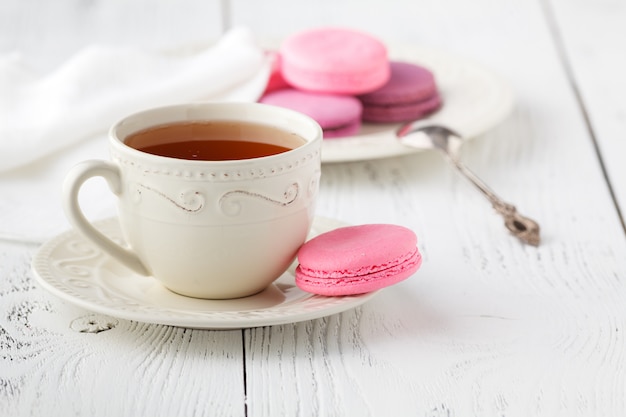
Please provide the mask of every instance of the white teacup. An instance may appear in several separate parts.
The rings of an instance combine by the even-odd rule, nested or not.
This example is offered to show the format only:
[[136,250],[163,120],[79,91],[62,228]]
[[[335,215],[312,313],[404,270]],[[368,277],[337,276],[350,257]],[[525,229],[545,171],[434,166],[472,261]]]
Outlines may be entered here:
[[[149,110],[129,116],[112,127],[109,136],[111,161],[85,161],[74,167],[67,175],[63,188],[64,208],[71,223],[90,240],[135,272],[156,278],[167,288],[179,294],[198,298],[221,299],[244,297],[262,291],[288,268],[310,230],[319,186],[322,132],[318,124],[307,116],[285,109],[257,103],[203,103],[172,106]],[[185,159],[157,155],[136,149],[125,143],[129,136],[156,126],[182,122],[211,122],[229,121],[234,123],[268,125],[282,132],[261,140],[280,145],[285,132],[296,136],[299,146],[281,153],[245,159],[213,161]],[[117,198],[120,225],[128,247],[113,242],[93,227],[82,213],[78,203],[78,191],[86,180],[96,176],[104,177]],[[244,140],[255,141],[255,137],[245,137]]]

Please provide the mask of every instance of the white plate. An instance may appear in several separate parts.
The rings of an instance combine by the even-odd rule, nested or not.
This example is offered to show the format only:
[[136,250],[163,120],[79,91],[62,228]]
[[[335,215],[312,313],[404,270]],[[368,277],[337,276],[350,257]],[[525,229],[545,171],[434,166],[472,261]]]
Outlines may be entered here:
[[[254,296],[230,300],[205,300],[186,297],[170,292],[154,279],[134,274],[114,260],[74,231],[69,231],[54,238],[42,246],[34,257],[32,265],[37,281],[53,294],[85,309],[123,319],[192,328],[211,329],[235,329],[282,324],[314,319],[341,312],[358,306],[374,296],[375,292],[355,296],[327,297],[306,293],[294,285],[294,265],[266,290]],[[94,223],[98,228],[111,238],[121,241],[121,234],[116,218]],[[312,228],[311,237],[344,225],[331,219],[316,218]]]
[[[443,124],[455,130],[466,138],[471,138],[484,133],[505,118],[510,112],[513,106],[514,96],[511,87],[502,79],[486,69],[470,61],[434,50],[412,46],[389,46],[390,57],[394,60],[401,60],[418,64],[428,68],[434,73],[443,101],[443,107],[423,121]],[[351,137],[326,139],[322,145],[322,162],[327,163],[375,159],[415,153],[420,151],[403,145],[396,139],[395,132],[401,124],[364,124],[359,134]]]

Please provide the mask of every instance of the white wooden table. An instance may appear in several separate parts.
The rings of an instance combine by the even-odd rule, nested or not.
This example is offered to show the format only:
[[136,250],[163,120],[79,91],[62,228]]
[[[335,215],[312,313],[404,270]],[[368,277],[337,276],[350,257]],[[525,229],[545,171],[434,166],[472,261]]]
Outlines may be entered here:
[[464,57],[492,69],[510,82],[516,93],[515,109],[506,120],[463,147],[462,159],[499,194],[542,224],[543,242],[539,248],[524,246],[509,235],[487,202],[433,152],[378,160],[324,165],[318,214],[354,224],[384,222],[404,225],[416,231],[425,264],[410,280],[385,290],[359,308],[319,319],[292,324],[229,331],[193,330],[110,318],[111,329],[97,333],[81,332],[95,316],[48,293],[35,282],[29,264],[41,241],[0,240],[0,416],[407,416],[622,416],[626,414],[626,111],[626,2],[615,0],[422,0],[218,1],[6,0],[0,4],[0,54],[19,49],[36,68],[52,69],[82,47],[95,42],[124,43],[149,47],[174,47],[208,41],[230,26],[244,25],[260,36],[277,39],[305,27],[331,25],[358,27],[391,42],[420,44]]

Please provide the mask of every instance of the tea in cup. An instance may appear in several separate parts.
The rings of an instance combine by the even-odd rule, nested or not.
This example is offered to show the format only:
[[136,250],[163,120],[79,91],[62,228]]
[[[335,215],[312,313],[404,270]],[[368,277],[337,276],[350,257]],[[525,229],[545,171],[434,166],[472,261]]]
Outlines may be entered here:
[[[63,196],[65,211],[70,222],[89,240],[136,273],[154,277],[170,290],[185,296],[210,299],[224,299],[248,296],[262,291],[287,270],[307,236],[313,220],[320,175],[322,131],[318,124],[308,116],[286,109],[258,103],[195,103],[157,108],[130,115],[114,125],[109,132],[110,161],[94,160],[80,163],[69,172],[64,183]],[[102,234],[84,216],[77,201],[80,188],[90,177],[103,177],[116,197],[120,226],[127,245],[122,246]]]

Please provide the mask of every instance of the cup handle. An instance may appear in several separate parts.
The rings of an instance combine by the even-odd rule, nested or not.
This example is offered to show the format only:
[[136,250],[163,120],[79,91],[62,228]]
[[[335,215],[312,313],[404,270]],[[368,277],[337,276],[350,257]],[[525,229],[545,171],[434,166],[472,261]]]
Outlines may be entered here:
[[78,200],[79,191],[85,181],[93,177],[101,177],[106,180],[111,191],[118,197],[122,191],[121,180],[119,168],[113,163],[97,160],[91,160],[80,163],[72,168],[68,173],[63,184],[63,206],[70,223],[92,242],[126,266],[135,272],[142,275],[151,275],[135,253],[117,244],[96,229],[85,217],[80,207]]

